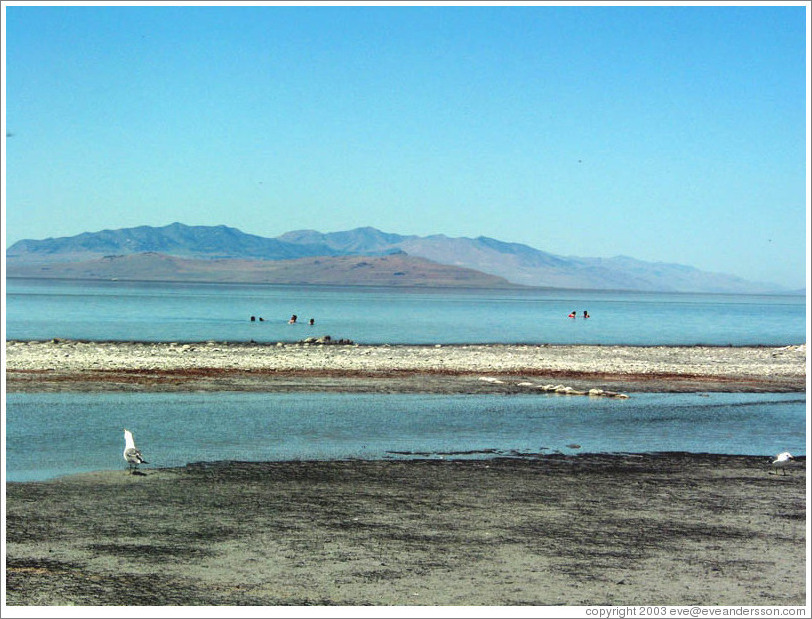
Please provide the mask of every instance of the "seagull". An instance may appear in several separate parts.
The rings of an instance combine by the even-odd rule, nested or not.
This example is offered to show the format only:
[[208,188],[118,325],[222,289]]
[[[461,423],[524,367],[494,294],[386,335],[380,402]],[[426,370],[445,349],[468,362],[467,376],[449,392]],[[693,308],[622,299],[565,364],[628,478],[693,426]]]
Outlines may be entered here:
[[136,471],[139,464],[147,464],[142,455],[139,449],[136,448],[132,433],[128,430],[124,428],[125,448],[123,452],[123,456],[128,465],[131,474],[136,474]]
[[783,474],[786,474],[786,467],[790,466],[795,457],[788,452],[783,452],[776,455],[769,463],[776,469],[780,468],[783,470]]

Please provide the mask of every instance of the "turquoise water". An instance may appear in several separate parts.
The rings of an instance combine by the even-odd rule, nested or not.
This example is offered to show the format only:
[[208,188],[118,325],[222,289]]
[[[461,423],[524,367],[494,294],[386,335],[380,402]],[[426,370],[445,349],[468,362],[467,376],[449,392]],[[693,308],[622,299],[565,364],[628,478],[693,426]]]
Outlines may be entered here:
[[123,470],[123,427],[131,430],[151,467],[181,466],[190,462],[223,460],[370,459],[425,457],[472,458],[528,454],[679,451],[767,456],[787,449],[797,455],[805,454],[805,394],[635,394],[628,400],[596,399],[548,395],[484,396],[232,393],[182,394],[132,393],[100,394],[69,393],[61,394],[8,394],[6,417],[6,480],[29,481],[94,470]]
[[[679,451],[768,455],[784,450],[805,454],[805,394],[635,394],[628,400],[569,398],[542,394],[526,396],[473,396],[213,393],[207,394],[8,394],[6,400],[6,476],[9,481],[37,480],[86,471],[124,468],[122,428],[129,428],[153,466],[181,466],[194,461],[233,459],[242,460],[509,456],[524,453],[546,453]],[[54,339],[177,341],[295,341],[325,334],[366,344],[511,343],[671,345],[786,345],[806,342],[805,297],[792,296],[693,295],[549,290],[495,291],[405,290],[401,289],[51,281],[7,280],[6,325],[8,339]],[[590,320],[566,318],[572,311],[589,310]],[[291,313],[300,316],[299,324],[286,324]]]
[[[100,340],[189,341],[296,341],[312,336],[328,335],[365,344],[511,343],[674,345],[758,345],[779,346],[806,342],[806,308],[803,296],[765,296],[674,294],[558,290],[472,291],[302,286],[265,286],[61,281],[11,279],[7,281],[6,329],[8,339],[37,340],[56,338]],[[579,317],[588,309],[590,320],[566,318],[574,309]],[[293,313],[301,320],[295,325],[286,324]],[[312,327],[305,323],[312,317],[316,323]],[[252,315],[266,320],[249,321]]]

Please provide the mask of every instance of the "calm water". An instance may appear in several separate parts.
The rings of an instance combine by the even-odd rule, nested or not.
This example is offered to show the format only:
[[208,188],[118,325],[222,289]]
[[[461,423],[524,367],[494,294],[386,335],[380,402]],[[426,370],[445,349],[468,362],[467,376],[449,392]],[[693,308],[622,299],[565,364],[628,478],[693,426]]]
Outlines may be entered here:
[[[306,286],[254,286],[211,284],[138,284],[118,282],[69,282],[11,279],[7,281],[6,337],[25,340],[60,338],[102,340],[191,341],[295,341],[312,336],[328,335],[365,344],[512,343],[676,345],[786,345],[806,342],[805,298],[801,296],[758,296],[633,293],[590,291],[442,291]],[[572,320],[566,317],[573,309],[580,315],[587,309],[592,318]],[[301,320],[296,326],[286,324],[293,313]],[[266,319],[262,322],[249,320],[251,315]],[[312,317],[317,323],[312,327],[305,323]]]
[[801,394],[636,394],[628,400],[593,399],[547,395],[481,396],[216,393],[212,394],[7,394],[6,445],[7,481],[28,481],[93,470],[124,470],[122,428],[130,429],[151,466],[182,466],[189,462],[222,460],[365,459],[416,457],[486,457],[524,453],[554,453],[687,451],[768,456],[786,449],[797,455],[805,454],[805,396]]
[[[180,466],[192,461],[234,459],[245,460],[409,457],[407,451],[430,457],[482,457],[520,453],[685,451],[766,455],[785,450],[805,454],[805,394],[637,394],[625,401],[537,396],[454,396],[322,394],[8,394],[6,401],[6,474],[9,481],[35,480],[84,471],[124,468],[122,428],[130,428],[153,466]],[[311,336],[329,335],[362,343],[511,343],[681,345],[703,344],[780,346],[806,342],[805,297],[792,296],[693,295],[578,291],[447,291],[279,286],[74,282],[7,280],[6,325],[8,339],[54,339],[178,341],[296,341]],[[587,309],[591,319],[567,319],[567,313]],[[287,325],[291,313],[299,315],[300,324]],[[250,315],[266,319],[250,323]]]

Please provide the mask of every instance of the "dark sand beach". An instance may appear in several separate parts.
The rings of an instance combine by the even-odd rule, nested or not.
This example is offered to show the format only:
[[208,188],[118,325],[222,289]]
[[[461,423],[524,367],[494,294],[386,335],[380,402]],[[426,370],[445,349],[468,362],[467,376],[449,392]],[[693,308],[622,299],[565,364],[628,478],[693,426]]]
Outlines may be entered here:
[[9,605],[644,605],[803,605],[805,601],[805,462],[786,475],[771,475],[765,458],[704,455],[664,454],[639,456],[550,456],[527,460],[369,462],[202,463],[179,469],[148,470],[140,477],[121,471],[79,475],[42,483],[12,483],[7,486],[7,593]]
[[[7,484],[7,605],[273,605],[502,606],[525,605],[804,605],[806,598],[806,466],[803,458],[785,475],[771,473],[767,457],[675,454],[541,455],[521,459],[224,463],[193,463],[178,469],[145,469],[143,476],[108,470],[42,482]],[[8,391],[219,390],[425,391],[439,393],[518,392],[548,383],[629,391],[806,391],[805,345],[780,348],[476,347],[313,347],[286,345],[91,343],[63,342],[6,343]]]

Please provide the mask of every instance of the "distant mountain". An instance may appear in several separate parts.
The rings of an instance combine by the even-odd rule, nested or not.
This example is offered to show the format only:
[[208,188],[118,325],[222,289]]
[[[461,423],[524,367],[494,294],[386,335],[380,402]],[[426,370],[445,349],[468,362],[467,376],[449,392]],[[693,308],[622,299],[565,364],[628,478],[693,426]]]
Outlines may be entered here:
[[385,233],[371,227],[362,227],[350,231],[338,232],[324,234],[311,230],[302,230],[290,232],[277,237],[278,241],[308,247],[324,247],[341,255],[376,255],[396,252],[400,251],[399,245],[405,240],[413,237],[402,236],[397,234]]
[[[732,275],[704,271],[685,265],[657,262],[646,262],[623,256],[611,258],[576,258],[586,271],[599,273],[622,274],[626,281],[639,283],[641,290],[646,290],[645,286],[661,281],[662,291],[712,293],[789,293],[789,291],[775,284],[748,281]],[[619,287],[625,287],[622,280],[618,280]],[[666,281],[669,287],[665,288]]]
[[8,275],[13,277],[139,281],[224,282],[233,283],[298,284],[414,287],[516,288],[520,287],[496,276],[469,269],[440,264],[421,258],[400,254],[388,256],[329,256],[301,258],[292,260],[198,259],[184,258],[151,252],[111,256],[83,261],[8,265]]
[[[384,257],[404,254],[447,266],[473,270],[525,286],[590,289],[613,289],[647,291],[756,293],[789,292],[777,285],[747,281],[729,274],[711,273],[684,265],[646,262],[627,257],[587,258],[558,256],[519,243],[509,243],[486,237],[468,238],[450,238],[444,235],[408,236],[388,233],[369,227],[340,232],[324,233],[312,230],[291,231],[273,239],[247,234],[226,226],[190,226],[174,223],[164,227],[140,227],[80,234],[76,236],[41,240],[23,240],[9,247],[6,253],[8,275],[37,272],[49,273],[30,269],[31,265],[51,265],[51,275],[55,274],[53,264],[95,260],[150,252],[180,258],[202,260],[293,261],[304,258],[336,258],[350,256]],[[347,276],[353,283],[358,281],[339,269],[330,283],[342,284]],[[245,269],[247,265],[234,262],[230,268]],[[218,270],[209,265],[207,269],[199,268],[197,272]],[[190,277],[179,272],[175,277]]]
[[320,245],[341,253],[389,253],[400,251],[444,264],[470,268],[502,277],[511,282],[526,286],[587,289],[608,289],[671,292],[748,293],[789,292],[775,284],[747,281],[732,275],[707,272],[689,266],[665,263],[650,263],[622,256],[613,258],[586,258],[557,256],[522,244],[505,242],[482,236],[475,238],[450,238],[444,235],[434,235],[426,237],[387,234],[373,228],[359,228],[351,231],[325,234],[310,230],[290,232],[277,238],[292,243],[301,242],[310,246]]
[[271,238],[267,238],[244,233],[237,229],[224,226],[187,226],[177,222],[167,226],[158,228],[147,226],[80,234],[72,237],[50,238],[43,240],[23,240],[11,246],[6,253],[9,262],[20,260],[26,262],[56,262],[85,260],[108,255],[122,255],[151,252],[190,258],[246,258],[270,260],[294,259],[302,257],[339,254],[322,245],[312,246],[305,241],[293,244]]

